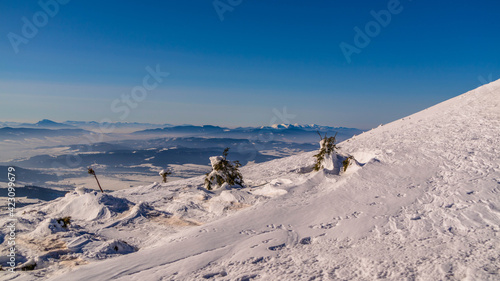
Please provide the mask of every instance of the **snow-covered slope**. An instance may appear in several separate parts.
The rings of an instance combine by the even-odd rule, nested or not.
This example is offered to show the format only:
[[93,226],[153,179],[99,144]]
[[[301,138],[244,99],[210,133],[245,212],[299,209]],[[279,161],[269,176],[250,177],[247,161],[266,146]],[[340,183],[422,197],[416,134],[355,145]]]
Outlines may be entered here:
[[[325,171],[311,172],[314,152],[245,167],[242,171],[245,181],[251,188],[240,190],[220,190],[216,193],[202,191],[202,177],[161,185],[157,184],[112,193],[106,200],[124,205],[101,217],[93,214],[89,219],[121,221],[101,231],[82,220],[83,227],[110,239],[116,239],[123,230],[122,240],[135,233],[139,250],[72,268],[61,266],[45,272],[50,280],[372,280],[500,280],[500,80],[410,116],[367,132],[339,144],[340,152],[353,155],[362,167],[341,174]],[[164,220],[170,219],[168,231],[156,226],[160,221],[138,211],[140,206],[145,210],[162,212]],[[49,215],[52,204],[73,201],[70,197],[79,198],[75,193],[41,207]],[[180,228],[172,228],[172,216],[187,222]],[[35,279],[33,272],[16,275],[21,281]],[[143,214],[140,220],[126,212]],[[79,195],[91,198],[87,192]]]

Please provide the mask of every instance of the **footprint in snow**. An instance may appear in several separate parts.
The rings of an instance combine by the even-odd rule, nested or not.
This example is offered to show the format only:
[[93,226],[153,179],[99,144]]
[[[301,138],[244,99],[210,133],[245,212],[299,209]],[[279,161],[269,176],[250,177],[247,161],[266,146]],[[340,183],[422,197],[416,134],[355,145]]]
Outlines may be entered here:
[[273,251],[277,251],[282,249],[286,247],[286,243],[285,245],[284,243],[279,245],[268,247],[269,250]]
[[224,271],[221,272],[211,273],[206,274],[202,276],[205,279],[209,279],[219,276],[223,277],[227,276],[227,273]]
[[251,275],[245,275],[236,279],[236,281],[249,281],[253,279],[258,277],[258,275],[257,274],[253,274]]
[[300,240],[300,244],[304,245],[308,245],[311,244],[311,237],[306,237]]
[[256,259],[251,262],[252,264],[256,264],[261,262],[264,261],[264,257],[260,257]]

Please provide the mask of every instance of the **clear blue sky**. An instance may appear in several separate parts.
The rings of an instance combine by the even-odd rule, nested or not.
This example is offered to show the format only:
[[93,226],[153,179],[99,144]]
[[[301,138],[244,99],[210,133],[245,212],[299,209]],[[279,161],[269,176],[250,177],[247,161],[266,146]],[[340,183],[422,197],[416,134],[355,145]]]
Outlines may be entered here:
[[[500,2],[496,0],[460,1],[401,0],[387,25],[372,30],[373,38],[347,61],[339,45],[344,42],[355,47],[355,26],[363,30],[374,18],[370,11],[387,10],[392,1],[354,0],[271,1],[243,0],[226,12],[217,11],[212,0],[196,1],[73,1],[59,6],[56,15],[44,17],[38,1],[1,0],[0,5],[0,121],[34,121],[46,118],[58,121],[73,120],[99,120],[184,124],[210,124],[230,126],[267,125],[273,120],[281,124],[280,118],[274,118],[273,108],[295,115],[289,122],[368,128],[400,118],[479,86],[483,77],[487,80],[500,78]],[[162,71],[171,73],[156,87],[148,91],[145,99],[132,105],[119,101],[123,95],[129,95],[134,87],[143,85],[143,79],[148,73],[145,68],[158,66]],[[40,26],[35,34],[23,33],[23,16],[33,24],[34,16]],[[12,44],[12,33],[25,39],[16,41],[17,54]],[[236,4],[238,0],[221,0],[215,3]]]

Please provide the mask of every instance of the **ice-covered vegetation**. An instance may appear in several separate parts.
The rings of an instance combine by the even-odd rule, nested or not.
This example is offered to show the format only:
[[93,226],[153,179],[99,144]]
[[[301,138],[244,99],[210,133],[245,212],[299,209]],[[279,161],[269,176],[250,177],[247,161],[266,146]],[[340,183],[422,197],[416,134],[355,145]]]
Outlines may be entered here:
[[227,159],[229,148],[226,148],[223,152],[223,156],[218,156],[210,157],[211,167],[212,165],[212,171],[206,174],[205,183],[205,189],[210,190],[220,188],[223,186],[236,186],[243,187],[243,177],[238,169],[242,166],[238,161],[231,161]]

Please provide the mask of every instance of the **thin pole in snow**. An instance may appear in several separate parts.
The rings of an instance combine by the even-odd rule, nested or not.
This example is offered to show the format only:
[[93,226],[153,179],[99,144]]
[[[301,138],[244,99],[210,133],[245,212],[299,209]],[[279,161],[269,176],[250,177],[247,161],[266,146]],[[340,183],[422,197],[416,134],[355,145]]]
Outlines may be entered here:
[[94,170],[92,168],[88,168],[88,173],[94,176],[100,189],[103,194],[104,192],[98,180]]

